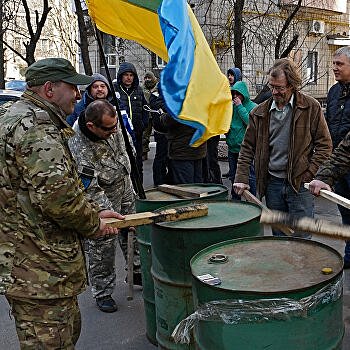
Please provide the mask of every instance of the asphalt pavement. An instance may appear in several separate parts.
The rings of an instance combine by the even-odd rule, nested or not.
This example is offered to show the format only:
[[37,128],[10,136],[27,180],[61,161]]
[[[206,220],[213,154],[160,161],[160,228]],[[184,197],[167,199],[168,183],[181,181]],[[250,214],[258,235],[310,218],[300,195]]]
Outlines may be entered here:
[[[117,277],[117,285],[113,296],[118,304],[119,310],[111,314],[100,312],[97,308],[89,289],[79,296],[79,304],[81,309],[82,319],[82,332],[76,347],[77,350],[152,350],[157,348],[149,342],[145,335],[145,319],[141,287],[135,287],[134,294],[134,300],[130,301],[127,300],[127,286],[124,282],[125,274],[122,253],[118,250],[116,262],[118,268]],[[19,345],[15,330],[14,322],[9,313],[9,307],[4,297],[0,295],[0,350],[19,350]],[[343,309],[345,326],[345,335],[343,343],[343,350],[350,350],[350,276],[349,269],[345,271],[344,305]],[[316,204],[316,217],[321,217],[331,221],[340,222],[340,218],[336,206],[325,200],[321,199],[317,199]],[[152,163],[154,155],[154,149],[152,146],[149,155],[149,159],[144,162],[144,188],[152,187]],[[313,239],[329,245],[343,254],[344,242],[337,240],[315,237]],[[225,173],[228,168],[227,162],[220,162],[222,172]],[[270,228],[265,228],[265,235],[271,235]],[[228,186],[230,185],[228,180],[224,180],[224,184]]]

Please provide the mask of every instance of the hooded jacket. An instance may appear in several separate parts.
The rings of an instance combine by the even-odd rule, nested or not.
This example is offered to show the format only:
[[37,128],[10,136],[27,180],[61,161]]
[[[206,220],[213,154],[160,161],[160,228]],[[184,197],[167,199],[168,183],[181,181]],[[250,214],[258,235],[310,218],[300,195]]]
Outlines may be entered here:
[[252,109],[257,105],[250,100],[249,92],[246,83],[242,81],[238,81],[231,87],[231,91],[236,91],[243,95],[244,99],[241,105],[235,106],[237,105],[233,104],[233,111],[231,123],[229,132],[226,138],[226,142],[228,145],[229,151],[233,153],[239,153],[240,147],[244,137],[245,133],[249,120],[249,114]]
[[67,117],[66,121],[72,126],[79,116],[81,112],[85,111],[85,110],[90,103],[94,101],[94,99],[91,95],[91,86],[97,81],[101,81],[105,83],[108,89],[107,101],[112,102],[112,92],[109,84],[107,79],[101,74],[97,73],[95,73],[91,76],[93,77],[93,81],[87,86],[82,98],[75,106],[73,113]]
[[[132,122],[137,139],[138,138],[142,137],[143,130],[147,127],[148,123],[148,113],[143,108],[144,105],[148,105],[144,95],[143,90],[139,84],[139,78],[135,67],[132,63],[125,62],[120,65],[117,75],[117,81],[114,86],[116,91],[117,98],[127,107],[127,111],[132,121]],[[127,72],[131,72],[134,74],[134,78],[131,88],[126,88],[122,82],[122,75]]]
[[[108,81],[103,75],[95,72],[92,76],[93,80],[87,87],[85,92],[82,98],[75,106],[73,113],[67,117],[66,121],[67,121],[69,125],[73,126],[76,120],[77,120],[81,113],[83,113],[89,104],[95,100],[91,95],[91,86],[97,81],[101,81],[105,83],[108,89],[107,101],[114,105],[113,100],[113,93],[111,89]],[[126,110],[126,108],[120,101],[119,108],[123,119],[123,123],[132,140],[135,146],[136,141],[135,139],[135,135],[132,124]]]
[[240,69],[235,67],[234,67],[227,69],[227,76],[230,72],[234,77],[235,79],[234,81],[234,85],[237,82],[242,80],[242,74]]

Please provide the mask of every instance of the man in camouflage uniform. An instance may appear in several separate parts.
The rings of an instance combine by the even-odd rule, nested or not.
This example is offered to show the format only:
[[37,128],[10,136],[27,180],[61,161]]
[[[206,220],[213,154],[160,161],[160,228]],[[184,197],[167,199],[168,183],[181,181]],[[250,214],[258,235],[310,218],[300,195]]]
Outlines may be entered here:
[[82,186],[66,141],[73,132],[63,118],[73,111],[75,101],[81,97],[76,84],[89,84],[90,77],[78,74],[68,60],[57,58],[48,58],[36,62],[29,67],[25,74],[28,87],[20,100],[13,104],[0,120],[0,293],[5,294],[14,316],[21,349],[73,349],[79,337],[81,323],[77,297],[86,287],[86,273],[84,257],[81,246],[80,237],[99,237],[106,234],[115,234],[118,230],[105,226],[98,217],[109,217],[124,218],[120,215],[110,211],[100,211],[98,205],[88,200],[84,195]]
[[319,195],[321,189],[325,189],[331,191],[333,186],[345,175],[350,172],[350,132],[349,132],[334,151],[330,158],[320,167],[316,175],[314,180],[309,183],[309,189],[311,193],[317,196]]
[[[130,176],[131,168],[122,133],[117,124],[118,121],[114,107],[106,100],[99,99],[92,102],[87,106],[85,113],[81,113],[74,127],[76,134],[69,140],[69,146],[78,166],[78,171],[86,190],[86,194],[99,204],[101,208],[119,211],[124,214],[135,213],[135,196]],[[116,283],[115,261],[116,245],[116,236],[104,237],[97,240],[88,240],[89,274],[93,295],[100,310],[104,312],[113,312],[117,310],[117,306],[111,295]],[[135,239],[134,268],[134,284],[141,284],[140,264],[138,251]],[[127,261],[127,230],[123,230],[118,237],[120,245],[126,261]]]

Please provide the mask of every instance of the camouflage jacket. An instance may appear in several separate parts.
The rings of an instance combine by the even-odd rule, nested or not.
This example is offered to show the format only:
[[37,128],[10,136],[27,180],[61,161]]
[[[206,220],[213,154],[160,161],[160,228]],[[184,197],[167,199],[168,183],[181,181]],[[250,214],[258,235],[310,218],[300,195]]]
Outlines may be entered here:
[[116,133],[113,134],[106,140],[91,141],[80,129],[78,123],[75,123],[74,128],[75,134],[69,141],[69,147],[77,163],[79,174],[86,190],[86,194],[92,199],[99,204],[102,209],[109,209],[126,214],[135,212],[135,198],[130,177],[131,168],[129,159],[127,154],[123,137],[120,129],[118,128]]
[[316,175],[316,179],[320,180],[326,183],[332,187],[338,180],[345,175],[350,172],[350,131],[334,151],[331,156],[319,169]]
[[73,132],[63,118],[62,112],[33,92],[27,91],[0,119],[0,270],[0,293],[5,293],[12,297],[23,297],[37,299],[45,299],[69,297],[78,294],[85,288],[86,280],[85,262],[81,247],[80,236],[88,237],[94,234],[99,227],[98,206],[86,198],[67,144],[67,138]]

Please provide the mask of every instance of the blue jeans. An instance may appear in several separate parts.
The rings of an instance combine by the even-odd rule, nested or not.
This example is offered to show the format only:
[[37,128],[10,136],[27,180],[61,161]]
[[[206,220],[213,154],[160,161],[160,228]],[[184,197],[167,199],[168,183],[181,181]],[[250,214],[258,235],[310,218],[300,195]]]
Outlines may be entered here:
[[[296,218],[307,217],[314,217],[314,196],[305,188],[303,182],[301,185],[298,193],[297,194],[289,183],[287,179],[279,178],[270,175],[269,178],[265,198],[267,207],[272,210],[277,210],[288,213]],[[311,234],[304,232],[298,232],[294,231],[293,237],[311,238]],[[274,236],[287,236],[282,232],[272,228],[272,232]]]
[[170,163],[171,165],[171,170],[173,177],[173,182],[175,185],[178,184],[203,183],[202,172],[202,159],[196,160],[174,160],[172,159]]
[[[334,189],[335,189],[335,193],[336,193],[346,198],[350,199],[350,173],[347,174],[347,175],[343,177],[340,181],[337,182]],[[342,218],[342,223],[348,225],[350,225],[350,210],[342,206],[338,205],[338,208]],[[346,241],[345,252],[344,258],[345,262],[350,263],[350,241]]]
[[[239,153],[234,153],[229,151],[228,153],[229,169],[229,178],[233,184],[237,169],[237,165],[238,161]],[[255,170],[253,164],[250,165],[249,174],[249,182],[250,190],[249,190],[255,197],[256,195],[256,179]],[[236,194],[232,188],[231,193],[231,195],[233,200],[239,200],[242,198]]]

